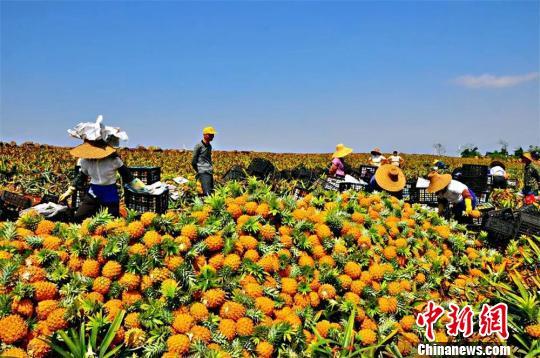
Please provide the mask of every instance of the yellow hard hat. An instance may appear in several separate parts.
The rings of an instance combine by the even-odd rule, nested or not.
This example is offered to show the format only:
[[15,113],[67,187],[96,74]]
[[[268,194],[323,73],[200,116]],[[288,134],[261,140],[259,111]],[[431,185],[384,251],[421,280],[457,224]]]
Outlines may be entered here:
[[213,127],[212,126],[208,126],[203,129],[203,134],[213,134],[215,135],[217,133]]

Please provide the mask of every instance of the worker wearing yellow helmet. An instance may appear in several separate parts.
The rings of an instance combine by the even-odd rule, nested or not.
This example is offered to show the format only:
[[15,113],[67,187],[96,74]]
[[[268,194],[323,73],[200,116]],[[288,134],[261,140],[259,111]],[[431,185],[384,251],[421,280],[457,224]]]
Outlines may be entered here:
[[197,177],[200,181],[204,195],[206,196],[211,194],[214,188],[212,156],[212,147],[210,143],[213,139],[216,133],[215,129],[210,126],[203,128],[203,139],[195,145],[193,152],[192,161],[191,163],[193,168],[197,173]]

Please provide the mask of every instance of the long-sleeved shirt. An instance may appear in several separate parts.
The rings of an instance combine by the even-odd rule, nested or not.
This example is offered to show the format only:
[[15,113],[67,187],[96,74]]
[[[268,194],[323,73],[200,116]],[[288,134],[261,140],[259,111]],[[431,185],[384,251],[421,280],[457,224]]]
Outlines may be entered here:
[[540,168],[532,163],[528,163],[530,164],[525,165],[524,174],[524,185],[523,192],[526,194],[533,193],[539,190],[540,176]]
[[213,173],[212,156],[212,147],[210,143],[207,144],[202,141],[195,145],[193,152],[192,161],[191,163],[194,170],[199,174],[207,173],[211,174]]
[[99,185],[111,185],[116,183],[116,172],[118,171],[120,174],[124,183],[130,183],[134,178],[132,174],[119,157],[115,156],[111,156],[103,159],[83,159],[79,160],[78,165],[80,166],[80,170],[74,181],[74,187],[83,187],[87,183],[87,178],[90,177],[90,184]]

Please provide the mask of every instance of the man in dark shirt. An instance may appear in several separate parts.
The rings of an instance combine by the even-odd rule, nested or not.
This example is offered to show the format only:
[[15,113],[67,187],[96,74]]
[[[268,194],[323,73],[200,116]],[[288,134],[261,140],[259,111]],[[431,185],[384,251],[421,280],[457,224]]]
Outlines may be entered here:
[[203,130],[203,139],[194,146],[192,161],[191,163],[193,168],[197,174],[197,178],[200,180],[204,196],[207,196],[211,194],[214,187],[212,157],[212,147],[210,143],[213,139],[216,132],[213,127],[205,127]]

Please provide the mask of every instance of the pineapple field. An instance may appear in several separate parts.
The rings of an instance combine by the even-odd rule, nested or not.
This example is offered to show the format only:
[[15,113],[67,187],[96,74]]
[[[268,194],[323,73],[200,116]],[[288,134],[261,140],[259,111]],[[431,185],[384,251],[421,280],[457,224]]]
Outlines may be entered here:
[[[123,207],[120,219],[103,211],[79,224],[48,220],[31,209],[15,220],[0,222],[0,357],[415,357],[419,343],[479,343],[512,346],[512,357],[535,357],[540,355],[540,245],[538,236],[519,235],[501,247],[492,243],[486,234],[445,219],[426,206],[405,202],[385,193],[339,192],[317,188],[301,198],[292,195],[297,183],[288,180],[264,181],[251,177],[241,182],[231,181],[220,183],[211,197],[199,197],[190,166],[190,152],[123,149],[119,154],[128,164],[161,166],[163,182],[180,175],[189,179],[182,189],[187,194],[165,213],[139,212]],[[60,193],[69,185],[75,163],[65,148],[30,146],[2,145],[0,187],[31,196]],[[237,152],[216,152],[214,158],[218,178],[235,164],[247,165],[255,156],[270,159],[280,171],[302,164],[310,168],[326,167],[331,156]],[[485,307],[501,304],[507,305],[507,334],[482,332],[483,322],[477,319]],[[471,334],[448,333],[456,318],[450,313],[455,306],[470,307],[475,316]],[[425,175],[434,156],[405,155],[407,177]],[[429,324],[418,318],[434,304],[448,311],[432,324],[433,337],[429,337]],[[465,163],[489,163],[488,159],[442,158],[453,168]],[[507,168],[513,178],[521,178],[521,164],[508,161]],[[518,205],[507,191],[497,194],[503,206]],[[349,163],[356,166],[366,161],[368,155],[352,154]]]

